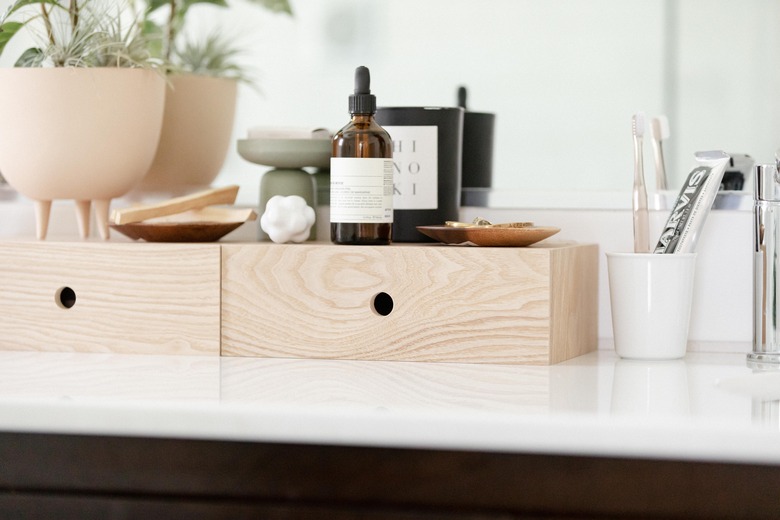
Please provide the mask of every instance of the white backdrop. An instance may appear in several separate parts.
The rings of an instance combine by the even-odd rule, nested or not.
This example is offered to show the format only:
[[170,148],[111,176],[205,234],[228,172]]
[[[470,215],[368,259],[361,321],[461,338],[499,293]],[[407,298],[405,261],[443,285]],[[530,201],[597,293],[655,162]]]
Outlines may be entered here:
[[[775,0],[611,0],[486,0],[292,0],[294,18],[267,13],[243,0],[229,0],[230,10],[205,4],[193,7],[190,31],[204,33],[219,27],[234,35],[247,50],[241,61],[254,70],[262,93],[242,86],[233,138],[243,138],[250,126],[322,126],[336,130],[347,121],[347,96],[351,91],[355,66],[369,65],[379,105],[454,105],[457,86],[463,84],[470,89],[470,109],[497,113],[493,185],[506,192],[572,192],[629,191],[632,181],[631,114],[642,109],[648,116],[667,113],[673,138],[665,145],[674,189],[689,169],[694,150],[715,149],[751,154],[761,162],[770,161],[780,144],[780,122],[777,94],[780,78],[777,65],[780,42],[774,26],[780,15],[780,3]],[[232,147],[218,183],[238,182],[255,191],[262,168],[243,161]],[[646,172],[652,180],[652,151],[646,141]],[[17,55],[0,58],[0,66],[12,63]],[[10,0],[0,0],[3,10]]]

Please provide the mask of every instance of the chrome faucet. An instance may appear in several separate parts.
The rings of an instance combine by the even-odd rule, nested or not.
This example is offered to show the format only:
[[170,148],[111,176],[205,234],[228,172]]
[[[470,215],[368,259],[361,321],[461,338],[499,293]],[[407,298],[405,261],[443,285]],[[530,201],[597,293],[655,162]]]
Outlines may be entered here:
[[750,364],[780,364],[780,329],[778,321],[780,316],[780,178],[777,165],[760,164],[755,166],[754,221],[754,320],[753,351],[747,355]]

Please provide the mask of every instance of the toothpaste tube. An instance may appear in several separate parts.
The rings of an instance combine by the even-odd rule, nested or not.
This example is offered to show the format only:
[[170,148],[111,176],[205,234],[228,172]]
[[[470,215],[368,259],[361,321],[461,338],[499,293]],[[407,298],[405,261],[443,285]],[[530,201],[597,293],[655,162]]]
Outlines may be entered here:
[[682,188],[655,248],[654,253],[668,254],[673,253],[690,253],[694,251],[699,235],[721,185],[725,170],[730,160],[730,156],[722,151],[709,151],[695,153],[697,164],[689,174]]

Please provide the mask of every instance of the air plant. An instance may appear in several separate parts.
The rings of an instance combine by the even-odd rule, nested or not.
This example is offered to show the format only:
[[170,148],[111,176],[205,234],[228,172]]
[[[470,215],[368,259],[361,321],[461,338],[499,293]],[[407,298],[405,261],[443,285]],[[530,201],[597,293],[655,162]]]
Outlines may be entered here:
[[127,6],[103,0],[16,0],[0,18],[0,53],[4,52],[9,41],[23,29],[29,33],[36,45],[24,51],[14,65],[21,67],[108,67],[157,68],[163,65],[165,61],[150,52],[150,36],[142,33],[140,21],[125,22],[126,17],[133,15]]
[[234,60],[241,52],[232,42],[219,32],[213,32],[200,41],[189,39],[184,40],[175,50],[175,60],[180,70],[195,74],[215,77],[230,78],[245,81],[250,81],[241,67],[236,64]]

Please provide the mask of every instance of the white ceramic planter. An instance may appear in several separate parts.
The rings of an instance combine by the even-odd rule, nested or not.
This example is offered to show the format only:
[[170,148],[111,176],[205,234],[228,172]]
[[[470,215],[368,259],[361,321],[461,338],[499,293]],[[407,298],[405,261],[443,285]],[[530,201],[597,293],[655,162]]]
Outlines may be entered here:
[[111,199],[125,194],[144,178],[152,162],[160,135],[164,102],[165,80],[154,71],[138,69],[104,68],[14,68],[0,70],[0,113],[4,119],[0,126],[0,170],[10,185],[23,195],[35,201],[38,239],[46,238],[51,202],[55,199],[72,199],[76,201],[81,237],[89,236],[90,208],[94,200],[98,227],[103,238],[108,239],[108,216]]
[[208,187],[220,172],[230,145],[235,115],[237,95],[237,80],[185,74],[169,77],[170,85],[166,92],[165,112],[161,138],[154,161],[140,188],[145,191],[162,192],[175,195]]

